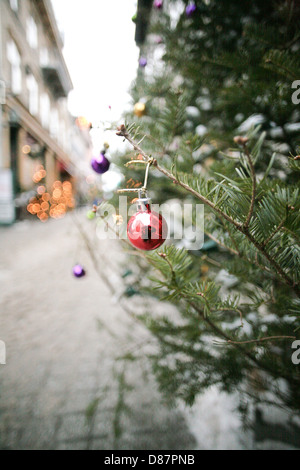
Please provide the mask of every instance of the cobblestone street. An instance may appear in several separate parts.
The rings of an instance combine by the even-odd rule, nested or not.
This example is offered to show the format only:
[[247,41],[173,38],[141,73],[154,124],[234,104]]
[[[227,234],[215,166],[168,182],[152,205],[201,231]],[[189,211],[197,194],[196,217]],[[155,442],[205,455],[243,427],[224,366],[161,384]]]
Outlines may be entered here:
[[[62,220],[45,223],[22,221],[14,226],[0,229],[1,258],[0,262],[1,310],[0,339],[5,342],[7,351],[6,365],[0,365],[0,449],[112,449],[177,450],[205,448],[224,448],[243,449],[250,445],[239,436],[240,421],[231,408],[231,402],[211,391],[200,407],[202,417],[195,418],[195,410],[186,410],[182,407],[170,409],[163,403],[146,360],[135,362],[116,360],[122,356],[150,345],[148,333],[131,319],[96,271],[72,218],[69,216]],[[111,269],[122,258],[118,244],[115,240],[98,241],[99,273],[117,287],[116,270]],[[80,261],[86,268],[87,276],[81,279],[72,277],[72,266]],[[86,233],[93,234],[90,222],[81,216]],[[163,308],[156,303],[149,308]]]

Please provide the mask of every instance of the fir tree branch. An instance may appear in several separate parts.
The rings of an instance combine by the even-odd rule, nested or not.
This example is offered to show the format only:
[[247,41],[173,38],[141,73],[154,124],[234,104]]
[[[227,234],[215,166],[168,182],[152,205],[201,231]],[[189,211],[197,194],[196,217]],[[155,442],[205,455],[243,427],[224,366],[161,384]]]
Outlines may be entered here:
[[[254,265],[260,269],[266,272],[270,275],[274,275],[274,274],[269,268],[265,266],[260,264],[257,259],[257,252],[256,254],[255,261],[254,259],[250,259],[239,250],[236,242],[230,230],[226,225],[222,219],[221,220],[225,229],[233,243],[236,248],[236,250],[233,249],[229,247],[207,232],[205,232],[206,235],[214,241],[221,247],[222,247],[228,251],[232,254],[237,256],[243,260],[247,261],[249,264]],[[285,285],[286,283],[284,280],[280,279],[280,282],[284,282]]]
[[248,215],[246,220],[243,226],[244,230],[245,228],[247,229],[250,223],[253,214],[255,201],[256,193],[256,176],[253,161],[248,149],[247,146],[246,141],[243,146],[245,154],[246,154],[250,168],[252,181],[252,195],[250,207]]
[[286,75],[290,75],[292,79],[296,80],[298,78],[296,74],[283,65],[277,62],[277,63],[272,60],[271,58],[267,58],[266,60],[265,58],[265,63],[268,64],[274,65],[275,68],[279,68],[285,72],[288,74]]
[[300,40],[300,34],[297,35],[292,39],[288,42],[284,43],[286,44],[279,45],[276,47],[280,50],[285,49],[290,49],[290,47],[294,45],[296,42]]
[[[186,299],[187,302],[199,315],[210,327],[219,337],[226,339],[228,343],[233,345],[246,357],[252,362],[257,365],[260,369],[264,370],[269,373],[274,377],[278,377],[278,371],[271,368],[264,364],[252,354],[248,351],[243,348],[243,342],[236,342],[232,340],[225,332],[214,323],[206,316],[205,316],[203,311],[192,301]],[[286,380],[291,380],[291,377],[284,374],[281,374],[282,377],[288,379]]]
[[172,280],[172,282],[176,287],[177,285],[176,274],[171,263],[168,259],[166,254],[164,253],[158,253],[158,257],[159,256],[166,261],[170,268]]
[[233,249],[229,247],[223,243],[211,234],[210,233],[205,231],[204,233],[213,241],[221,247],[225,249],[231,253],[231,254],[235,255],[240,256],[240,252]]
[[267,246],[268,244],[272,239],[282,228],[283,227],[286,220],[286,218],[284,218],[278,226],[270,235],[264,242],[264,246]]
[[228,343],[233,344],[244,344],[257,343],[267,341],[275,340],[292,339],[296,339],[296,337],[294,336],[269,336],[271,337],[266,337],[257,339],[242,341],[238,341],[228,340]]
[[[173,183],[177,184],[182,187],[211,208],[213,210],[229,222],[234,225],[239,229],[241,229],[242,225],[233,219],[221,210],[214,204],[209,200],[196,191],[188,185],[184,183],[179,180],[170,172],[159,165],[155,159],[153,161],[153,166],[159,171],[169,178]],[[122,124],[118,129],[117,135],[122,136],[133,146],[135,150],[141,153],[145,158],[148,162],[150,160],[150,156],[145,153],[131,137],[127,131],[126,127]]]
[[288,285],[292,288],[298,297],[300,297],[300,288],[299,284],[294,283],[293,279],[289,277],[286,273],[277,262],[272,257],[266,250],[264,244],[258,243],[255,239],[251,234],[248,229],[246,229],[241,232],[246,235],[249,240],[264,256],[266,258],[277,273],[285,282]]
[[[233,345],[237,348],[249,359],[261,368],[265,370],[273,375],[276,374],[273,370],[260,363],[260,361],[256,359],[257,358],[247,351],[241,346],[242,342],[241,343],[231,340],[229,336],[210,319],[198,305],[194,302],[188,299],[187,295],[181,293],[181,297],[190,305],[209,326],[218,336],[223,338],[227,340],[227,342]],[[235,311],[239,313],[241,322],[241,327],[243,327],[243,319],[242,312],[237,308],[228,308],[224,307],[219,309],[212,309],[215,311]],[[175,275],[175,272],[171,263],[168,259],[165,253],[158,253],[158,255],[164,259],[168,264],[170,268],[172,275],[172,279]],[[199,292],[197,295],[201,296],[203,298],[208,309],[211,313],[212,310],[207,299],[203,293]],[[277,338],[282,338],[281,336]],[[252,342],[253,340],[249,341]]]
[[240,251],[235,239],[234,238],[229,228],[228,229],[224,223],[227,232],[229,236],[229,237],[231,240],[236,249],[236,251],[234,250],[231,251],[234,253],[234,251],[236,255],[240,257],[243,257],[242,253],[240,252],[242,251]]
[[[248,226],[241,224],[225,213],[209,200],[188,185],[182,182],[169,171],[159,165],[156,159],[147,155],[134,141],[129,134],[125,126],[126,125],[121,125],[118,129],[117,135],[123,137],[139,152],[145,157],[146,161],[150,161],[151,157],[153,166],[173,182],[183,188],[206,205],[210,207],[214,212],[233,225],[239,231],[244,234],[253,245],[260,251],[277,273],[285,282],[288,285],[292,288],[298,297],[300,297],[300,288],[299,284],[294,283],[293,279],[289,277],[277,262],[266,250],[264,244],[258,242],[250,232]],[[248,216],[246,222],[251,219],[253,212],[255,200],[256,186],[256,181],[253,163],[249,154],[249,162],[253,179],[252,199]],[[246,143],[248,138],[240,138],[245,139],[244,142],[240,141],[244,146]]]
[[155,159],[153,165],[155,168],[169,178],[174,183],[180,186],[193,195],[202,202],[209,207],[220,216],[235,226],[240,231],[242,227],[241,224],[225,213],[220,209],[216,205],[192,188],[187,184],[182,182],[176,178],[173,174],[164,168],[159,165]]
[[224,311],[228,311],[235,312],[239,313],[241,323],[241,327],[242,329],[244,325],[243,320],[243,316],[241,310],[237,308],[228,308],[230,307],[226,308],[215,309],[215,311],[223,312]]
[[72,217],[73,221],[77,228],[84,242],[91,259],[94,266],[94,268],[96,272],[101,279],[106,285],[109,289],[112,294],[115,294],[115,289],[114,287],[107,276],[103,275],[102,271],[99,269],[98,262],[95,256],[94,251],[90,243],[90,241],[83,228],[81,224],[76,217],[74,213],[72,213]]
[[220,268],[222,267],[221,263],[220,263],[206,255],[204,255],[201,259],[201,260],[209,262],[211,264]]
[[[221,247],[225,249],[230,253],[233,255],[237,256],[243,260],[247,261],[249,264],[257,266],[260,269],[266,272],[270,275],[274,274],[271,270],[267,268],[267,267],[260,264],[257,259],[253,260],[250,259],[241,252],[239,251],[235,241],[230,232],[228,228],[226,228],[227,231],[230,237],[237,249],[238,250],[235,250],[228,246],[223,243],[215,237],[209,233],[208,232],[204,232],[207,236]],[[280,281],[285,283],[281,278]]]
[[300,239],[295,232],[292,231],[286,227],[282,227],[283,230],[289,234],[296,240],[297,244],[299,244],[300,246]]
[[[216,208],[214,204],[207,200],[207,199],[191,188],[186,184],[181,182],[174,177],[171,173],[158,165],[156,160],[154,160],[153,164],[158,170],[164,174],[171,180],[185,189],[199,199],[205,204],[212,208],[219,215],[232,224],[242,233],[246,236],[251,243],[260,251],[277,273],[294,291],[300,298],[300,286],[294,283],[293,279],[289,277],[277,262],[266,250],[265,245],[258,243],[250,232],[248,227],[244,227],[229,216],[217,208]],[[252,216],[252,212],[250,216]]]

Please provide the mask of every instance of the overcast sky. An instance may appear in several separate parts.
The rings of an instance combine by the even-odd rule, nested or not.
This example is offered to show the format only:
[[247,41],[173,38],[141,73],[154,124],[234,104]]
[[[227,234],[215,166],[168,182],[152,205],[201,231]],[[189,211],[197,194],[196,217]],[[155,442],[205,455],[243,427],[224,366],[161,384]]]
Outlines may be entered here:
[[65,42],[64,55],[75,89],[69,95],[69,107],[72,114],[77,116],[81,115],[94,122],[109,120],[118,120],[129,99],[127,92],[137,73],[139,51],[134,42],[135,26],[131,19],[137,9],[137,0],[52,0],[53,6],[60,30],[64,33]]
[[[108,142],[110,146],[109,151],[111,155],[117,150],[124,151],[126,146],[120,138],[116,136],[115,126],[113,131],[108,132],[104,130],[112,122],[120,123],[122,114],[126,107],[132,106],[131,99],[128,91],[132,82],[136,77],[138,67],[139,51],[134,41],[135,31],[135,26],[131,18],[136,13],[137,5],[137,0],[52,0],[54,10],[58,25],[64,36],[64,45],[63,54],[73,82],[74,90],[70,93],[68,102],[70,112],[75,116],[85,116],[94,126],[91,133],[94,149],[93,154],[97,155],[103,148],[104,142]],[[114,190],[121,178],[120,172],[112,166],[110,171],[101,177],[103,188],[107,191]],[[96,174],[88,167],[92,174]]]

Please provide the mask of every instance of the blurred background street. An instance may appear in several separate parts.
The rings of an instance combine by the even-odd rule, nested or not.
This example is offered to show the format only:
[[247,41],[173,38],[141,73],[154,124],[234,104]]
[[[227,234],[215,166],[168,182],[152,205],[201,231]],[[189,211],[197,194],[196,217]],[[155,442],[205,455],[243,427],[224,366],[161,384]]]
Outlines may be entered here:
[[[290,342],[265,344],[266,356],[262,355],[260,342],[273,339],[292,339],[290,315],[299,305],[285,288],[295,286],[284,273],[287,267],[293,280],[300,254],[291,237],[289,257],[283,250],[277,270],[277,251],[271,264],[264,248],[282,234],[289,237],[296,235],[297,192],[285,191],[277,206],[256,200],[256,178],[250,162],[237,168],[242,149],[232,150],[232,143],[248,143],[248,132],[255,138],[263,131],[255,147],[258,184],[267,184],[267,178],[294,185],[298,179],[300,115],[291,94],[292,79],[284,77],[290,61],[290,77],[299,78],[295,66],[300,47],[297,23],[289,20],[300,16],[296,2],[219,2],[215,0],[115,0],[111,2],[72,0],[72,11],[68,0],[0,0],[0,450],[101,449],[105,450],[300,449],[300,427],[298,389],[299,370],[291,360]],[[172,249],[146,261],[143,252],[123,246],[120,240],[101,239],[98,224],[109,206],[113,208],[109,224],[126,229],[126,218],[117,206],[118,190],[128,195],[128,207],[148,191],[153,203],[178,208],[169,228]],[[183,221],[179,205],[197,201],[206,201],[204,245],[194,250],[189,239],[195,222],[191,219],[181,237],[175,236]],[[265,241],[254,242],[248,230],[259,204],[273,209],[265,234],[264,213],[253,233]],[[177,169],[189,182],[193,186],[178,184]],[[271,69],[273,53],[280,66]],[[277,20],[268,30],[260,19],[267,22]],[[228,341],[248,346],[229,348]],[[146,233],[156,233],[155,225],[149,225]],[[271,200],[276,190],[267,187]],[[157,301],[160,294],[170,301]]]
[[[77,220],[92,240],[90,223],[81,212],[74,223],[72,216],[45,224],[33,221],[22,221],[9,228],[0,228],[1,259],[0,264],[1,295],[0,304],[0,324],[1,338],[7,345],[7,364],[0,366],[0,449],[148,449],[247,448],[251,443],[250,435],[240,435],[240,420],[234,409],[234,399],[210,390],[193,409],[169,408],[158,392],[147,360],[143,358],[143,352],[150,352],[153,347],[149,334],[123,310],[119,302],[117,268],[122,260],[119,243],[113,240],[98,241],[96,253],[100,271],[115,287],[116,295],[112,293],[97,273],[76,227]],[[80,260],[88,271],[85,278],[77,279],[72,276],[72,265]],[[139,299],[138,307],[157,311],[171,307],[155,302],[149,305]],[[126,309],[136,310],[137,306],[133,298],[126,301]],[[137,353],[140,358],[138,362],[119,359]],[[109,264],[105,262],[107,255],[110,260]]]

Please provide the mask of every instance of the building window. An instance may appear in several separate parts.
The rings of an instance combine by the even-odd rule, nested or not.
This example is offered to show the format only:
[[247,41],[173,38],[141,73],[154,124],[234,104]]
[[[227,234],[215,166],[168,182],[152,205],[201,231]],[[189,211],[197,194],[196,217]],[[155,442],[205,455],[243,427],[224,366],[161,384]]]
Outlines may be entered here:
[[7,44],[7,57],[9,62],[11,66],[11,91],[15,94],[20,94],[22,90],[22,80],[21,59],[20,54],[16,45],[14,41],[10,40]]
[[43,127],[45,128],[49,128],[50,110],[50,101],[49,97],[47,93],[44,93],[41,95],[40,102],[41,122]]
[[40,50],[40,65],[43,67],[45,67],[49,65],[49,53],[47,48],[46,47],[42,47]]
[[10,6],[13,11],[17,12],[18,10],[18,0],[10,0]]
[[68,151],[67,146],[67,142],[68,142],[67,138],[66,125],[64,121],[62,120],[60,124],[60,129],[59,142],[62,147],[65,151]]
[[38,84],[36,80],[32,74],[30,74],[27,78],[27,86],[29,94],[29,111],[32,115],[36,115],[38,114],[39,102],[39,93]]
[[50,117],[50,136],[56,139],[58,138],[59,130],[59,117],[57,109],[56,110],[55,108],[51,110]]
[[38,45],[38,35],[37,26],[35,20],[30,16],[31,17],[27,18],[26,29],[26,33],[28,44],[29,44],[31,48],[36,49]]

